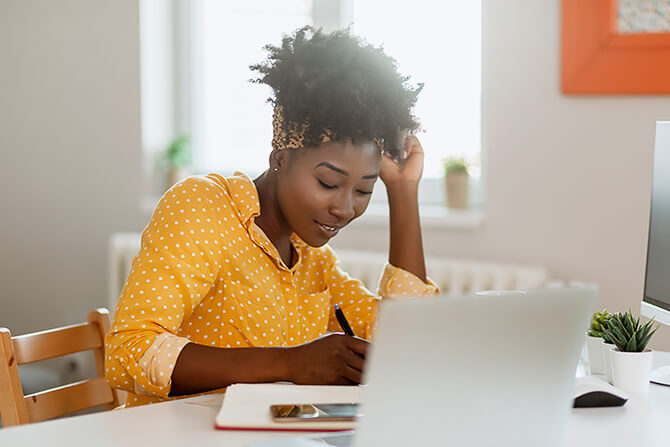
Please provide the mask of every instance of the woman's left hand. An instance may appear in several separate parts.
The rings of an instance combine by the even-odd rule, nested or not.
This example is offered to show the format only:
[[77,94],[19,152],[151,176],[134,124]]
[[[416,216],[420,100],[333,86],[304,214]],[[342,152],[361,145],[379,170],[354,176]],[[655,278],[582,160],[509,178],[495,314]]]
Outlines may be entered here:
[[413,135],[410,135],[405,139],[404,156],[401,162],[397,162],[383,154],[380,170],[380,177],[386,186],[390,185],[397,182],[418,183],[422,175],[423,170],[424,154],[422,146],[417,137]]

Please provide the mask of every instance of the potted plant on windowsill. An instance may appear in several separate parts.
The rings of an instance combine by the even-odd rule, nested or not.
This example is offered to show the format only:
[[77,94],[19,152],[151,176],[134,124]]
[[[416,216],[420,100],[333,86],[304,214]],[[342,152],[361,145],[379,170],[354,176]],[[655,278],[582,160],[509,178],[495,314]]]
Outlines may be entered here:
[[187,177],[191,174],[191,164],[192,160],[190,135],[184,134],[177,137],[173,140],[165,151],[164,158],[166,165],[166,186],[169,188],[181,180]]
[[450,157],[444,160],[444,168],[446,185],[447,201],[447,207],[454,209],[467,209],[469,200],[468,194],[469,186],[469,175],[467,167],[463,158]]
[[660,325],[654,325],[653,319],[641,325],[639,318],[635,318],[630,310],[624,314],[619,313],[612,315],[604,332],[615,345],[611,350],[612,369],[614,385],[628,392],[641,392],[648,391],[650,375],[653,357],[653,351],[645,348]]
[[605,308],[602,312],[595,312],[592,316],[589,328],[586,334],[586,351],[588,359],[589,369],[591,374],[606,374],[606,369],[605,356],[603,350],[603,330],[607,323],[611,315]]

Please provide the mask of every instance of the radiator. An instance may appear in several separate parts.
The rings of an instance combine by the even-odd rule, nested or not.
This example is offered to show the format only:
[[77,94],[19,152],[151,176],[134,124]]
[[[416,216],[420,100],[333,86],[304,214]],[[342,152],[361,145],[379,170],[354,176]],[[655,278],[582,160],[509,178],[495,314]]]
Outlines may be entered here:
[[[442,294],[447,295],[460,295],[482,290],[494,290],[526,289],[542,287],[549,284],[549,274],[545,268],[537,266],[532,266],[509,263],[427,256],[426,261],[427,275],[438,285]],[[382,253],[353,250],[338,250],[337,254],[341,261],[342,268],[351,276],[362,280],[370,290],[375,290],[383,267],[388,256]]]
[[[523,289],[542,287],[548,285],[550,277],[547,270],[541,266],[523,265],[511,263],[438,257],[426,257],[427,275],[439,286],[442,293],[446,295],[459,295],[480,290]],[[108,297],[110,309],[114,309],[128,276],[132,262],[141,245],[141,238],[139,233],[115,233],[109,240],[109,272]],[[375,290],[383,267],[387,258],[385,253],[351,250],[337,250],[342,269],[355,278],[362,280],[370,290]]]

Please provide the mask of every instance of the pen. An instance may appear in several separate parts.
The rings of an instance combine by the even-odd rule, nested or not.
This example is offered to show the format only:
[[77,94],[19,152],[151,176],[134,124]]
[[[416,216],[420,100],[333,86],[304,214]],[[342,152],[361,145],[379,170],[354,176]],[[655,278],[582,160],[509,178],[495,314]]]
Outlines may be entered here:
[[354,336],[353,330],[351,328],[343,312],[338,304],[334,304],[336,317],[340,326],[346,335]]

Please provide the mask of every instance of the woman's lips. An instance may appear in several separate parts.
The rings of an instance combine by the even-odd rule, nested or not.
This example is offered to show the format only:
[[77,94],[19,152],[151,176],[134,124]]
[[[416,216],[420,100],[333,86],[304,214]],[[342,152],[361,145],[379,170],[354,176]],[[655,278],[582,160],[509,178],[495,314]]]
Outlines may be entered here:
[[340,227],[337,227],[324,224],[317,221],[315,221],[315,222],[320,229],[327,237],[331,238],[335,236],[339,231]]

